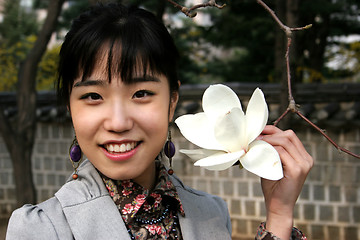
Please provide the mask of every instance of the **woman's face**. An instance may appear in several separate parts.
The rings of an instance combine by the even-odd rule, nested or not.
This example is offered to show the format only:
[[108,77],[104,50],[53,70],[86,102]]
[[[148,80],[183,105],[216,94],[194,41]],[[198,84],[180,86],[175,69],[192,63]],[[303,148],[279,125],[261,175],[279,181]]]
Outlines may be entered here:
[[176,92],[170,99],[168,79],[162,75],[149,76],[143,77],[143,74],[135,75],[131,84],[124,84],[119,78],[113,77],[111,83],[109,83],[104,64],[93,71],[92,75],[83,82],[80,78],[75,80],[70,97],[70,110],[76,136],[82,151],[97,169],[108,177],[119,180],[132,179],[139,184],[150,189],[155,179],[155,167],[154,160],[161,151],[167,137],[168,123],[172,120],[178,97]]

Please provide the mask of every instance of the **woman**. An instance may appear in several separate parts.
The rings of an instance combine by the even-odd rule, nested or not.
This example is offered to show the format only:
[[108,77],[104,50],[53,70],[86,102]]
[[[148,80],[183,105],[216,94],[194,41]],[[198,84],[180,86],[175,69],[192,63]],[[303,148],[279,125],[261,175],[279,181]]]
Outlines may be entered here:
[[[128,8],[117,4],[99,5],[84,13],[74,21],[61,49],[58,88],[59,96],[66,104],[71,115],[76,137],[75,144],[72,149],[77,151],[77,142],[88,159],[83,162],[79,168],[74,164],[75,172],[72,178],[50,199],[37,205],[26,205],[14,212],[9,222],[7,239],[190,239],[231,239],[231,226],[229,214],[225,203],[220,198],[189,188],[169,172],[165,168],[157,159],[167,138],[169,124],[172,120],[178,99],[177,57],[178,53],[172,39],[163,25],[149,12],[135,8]],[[274,146],[279,153],[284,167],[284,178],[278,181],[262,181],[267,211],[266,229],[262,223],[257,234],[257,239],[289,239],[292,234],[301,234],[293,229],[293,208],[313,161],[299,140],[292,131],[284,131],[268,125],[263,132],[261,138]],[[76,162],[78,157],[72,151],[71,158]]]

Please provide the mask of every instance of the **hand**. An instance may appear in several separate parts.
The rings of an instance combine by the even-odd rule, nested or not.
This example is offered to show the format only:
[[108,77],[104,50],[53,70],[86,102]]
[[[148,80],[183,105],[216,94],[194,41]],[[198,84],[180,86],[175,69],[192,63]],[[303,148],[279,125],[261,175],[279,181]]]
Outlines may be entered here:
[[264,195],[267,212],[266,229],[282,239],[289,239],[293,225],[293,210],[298,197],[308,174],[313,165],[313,160],[306,150],[301,142],[292,130],[283,131],[274,126],[266,126],[259,138],[273,145],[279,154],[282,162],[284,174],[284,178],[277,181],[274,181],[263,179],[261,181],[262,188]]

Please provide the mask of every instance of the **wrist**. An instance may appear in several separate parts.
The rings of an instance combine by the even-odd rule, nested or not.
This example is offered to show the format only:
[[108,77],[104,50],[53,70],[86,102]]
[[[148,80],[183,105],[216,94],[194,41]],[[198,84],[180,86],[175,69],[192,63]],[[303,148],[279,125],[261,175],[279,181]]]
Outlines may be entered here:
[[276,236],[281,239],[286,240],[290,239],[293,226],[293,213],[290,213],[286,215],[281,215],[274,213],[269,213],[267,214],[266,223],[266,230],[272,233]]

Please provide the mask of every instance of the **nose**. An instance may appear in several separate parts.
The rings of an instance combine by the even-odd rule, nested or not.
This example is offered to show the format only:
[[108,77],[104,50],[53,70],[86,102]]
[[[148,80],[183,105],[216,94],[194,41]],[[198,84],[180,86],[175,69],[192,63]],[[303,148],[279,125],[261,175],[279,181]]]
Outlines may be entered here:
[[133,120],[131,116],[131,112],[129,108],[124,104],[117,102],[112,102],[108,107],[106,112],[103,114],[106,114],[104,123],[104,127],[107,131],[116,132],[118,133],[127,131],[133,128]]

